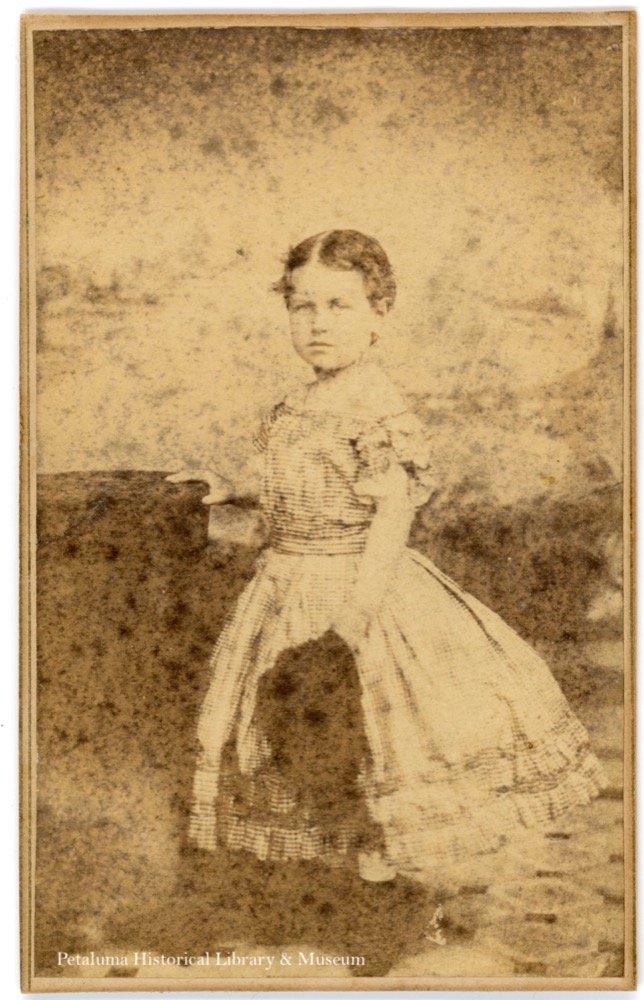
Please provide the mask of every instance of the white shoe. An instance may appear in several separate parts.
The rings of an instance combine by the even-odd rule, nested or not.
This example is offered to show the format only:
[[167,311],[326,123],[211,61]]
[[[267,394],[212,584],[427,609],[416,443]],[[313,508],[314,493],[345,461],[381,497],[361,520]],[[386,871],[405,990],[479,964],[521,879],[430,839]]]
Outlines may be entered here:
[[371,852],[360,852],[358,856],[358,868],[360,877],[366,881],[377,882],[381,882],[393,880],[397,873],[397,869],[395,865],[385,859],[379,851]]

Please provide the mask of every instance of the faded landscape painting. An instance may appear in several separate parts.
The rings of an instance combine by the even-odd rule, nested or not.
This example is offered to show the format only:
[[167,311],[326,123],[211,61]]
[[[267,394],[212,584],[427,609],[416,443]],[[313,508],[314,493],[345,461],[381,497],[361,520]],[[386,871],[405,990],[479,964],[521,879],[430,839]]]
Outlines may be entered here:
[[[346,980],[483,977],[621,977],[625,975],[623,510],[624,344],[623,28],[619,23],[545,26],[370,26],[357,20],[350,26],[76,27],[33,30],[36,335],[37,565],[37,796],[34,975],[62,979],[130,976],[132,989],[148,989],[155,978],[176,982],[290,976],[304,989],[307,977]],[[311,862],[264,863],[244,851],[199,851],[186,839],[195,757],[195,724],[209,681],[209,656],[236,599],[254,574],[260,543],[235,531],[253,501],[227,505],[229,525],[209,534],[204,485],[165,479],[182,468],[213,468],[234,478],[248,465],[261,415],[308,377],[290,342],[285,304],[275,290],[287,250],[311,234],[337,229],[370,233],[386,248],[397,280],[397,299],[386,333],[376,346],[380,363],[426,429],[439,493],[416,513],[409,544],[501,617],[548,662],[609,779],[595,802],[566,816],[543,838],[451,891],[401,878],[378,884]],[[364,964],[282,967],[267,960],[285,952],[364,956]],[[114,957],[111,963],[60,961],[60,954]],[[151,960],[119,968],[118,957],[146,952]],[[235,955],[262,956],[262,965],[227,963]],[[188,961],[208,951],[209,966]],[[159,967],[154,955],[180,957]]]

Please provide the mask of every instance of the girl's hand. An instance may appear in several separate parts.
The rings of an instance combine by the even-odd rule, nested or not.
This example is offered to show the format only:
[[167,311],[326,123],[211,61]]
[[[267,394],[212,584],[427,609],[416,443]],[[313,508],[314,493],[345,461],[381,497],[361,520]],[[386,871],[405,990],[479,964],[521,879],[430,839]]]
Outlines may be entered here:
[[208,505],[224,503],[234,497],[234,488],[230,482],[212,470],[204,469],[188,469],[166,476],[166,481],[173,483],[190,482],[205,482],[209,488],[209,492],[202,500],[203,504]]
[[367,636],[371,619],[371,615],[368,609],[349,604],[345,607],[332,623],[332,628],[354,652],[357,652]]

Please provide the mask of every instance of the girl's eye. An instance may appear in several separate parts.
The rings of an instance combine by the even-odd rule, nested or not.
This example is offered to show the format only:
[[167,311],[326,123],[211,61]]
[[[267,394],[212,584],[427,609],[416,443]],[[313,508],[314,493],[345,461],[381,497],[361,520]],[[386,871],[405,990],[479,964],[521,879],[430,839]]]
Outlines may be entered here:
[[312,308],[310,303],[299,303],[291,306],[291,311],[295,312],[304,310]]
[[333,300],[330,304],[333,309],[339,310],[343,310],[351,308],[349,305],[341,301]]

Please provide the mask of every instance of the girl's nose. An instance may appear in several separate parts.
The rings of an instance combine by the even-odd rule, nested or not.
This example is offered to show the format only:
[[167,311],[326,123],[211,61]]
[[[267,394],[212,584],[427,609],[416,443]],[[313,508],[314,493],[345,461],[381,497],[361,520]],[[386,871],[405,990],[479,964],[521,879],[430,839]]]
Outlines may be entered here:
[[326,330],[328,319],[328,313],[322,309],[318,309],[314,311],[313,320],[313,329],[320,332]]

